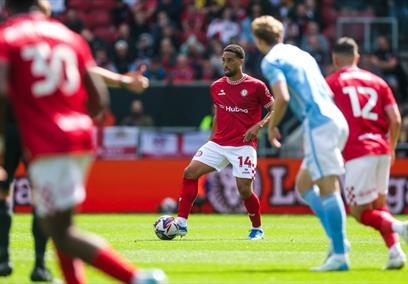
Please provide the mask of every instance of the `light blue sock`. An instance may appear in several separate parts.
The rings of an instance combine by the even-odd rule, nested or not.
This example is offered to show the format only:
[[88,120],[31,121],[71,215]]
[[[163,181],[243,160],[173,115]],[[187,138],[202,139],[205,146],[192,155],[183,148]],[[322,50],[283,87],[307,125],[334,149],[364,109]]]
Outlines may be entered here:
[[344,206],[343,202],[339,193],[335,193],[321,198],[324,211],[327,218],[328,225],[330,229],[332,242],[334,253],[339,254],[344,254],[346,250],[345,245],[345,240],[346,236],[345,231],[345,223],[346,215]]
[[327,236],[331,239],[331,234],[330,229],[326,215],[324,211],[321,199],[319,195],[319,189],[317,186],[313,186],[313,187],[303,193],[302,196],[303,198],[314,213],[319,219],[325,231]]

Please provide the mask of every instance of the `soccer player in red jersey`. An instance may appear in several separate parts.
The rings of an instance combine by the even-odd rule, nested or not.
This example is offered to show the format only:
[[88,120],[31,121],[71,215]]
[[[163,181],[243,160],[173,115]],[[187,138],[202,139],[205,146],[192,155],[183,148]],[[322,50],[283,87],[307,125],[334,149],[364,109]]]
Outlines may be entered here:
[[357,45],[353,39],[345,37],[339,39],[333,49],[332,55],[334,64],[338,70],[326,78],[334,94],[335,102],[348,121],[350,133],[343,152],[346,163],[345,195],[352,215],[358,221],[379,231],[389,249],[388,261],[384,269],[400,269],[405,265],[406,257],[400,246],[398,234],[408,242],[408,222],[402,222],[395,219],[386,208],[386,197],[390,171],[390,167],[395,157],[395,150],[400,132],[401,118],[396,102],[391,90],[384,80],[370,72],[357,67],[359,57]]
[[[266,85],[261,81],[243,73],[242,66],[245,56],[244,49],[240,45],[231,44],[224,48],[222,57],[225,76],[214,82],[210,88],[211,95],[215,110],[211,139],[198,150],[191,162],[184,171],[182,188],[179,203],[177,222],[179,230],[179,235],[183,236],[187,234],[187,218],[198,192],[198,178],[215,170],[219,171],[228,165],[232,164],[238,190],[248,212],[252,225],[248,239],[253,240],[263,239],[263,231],[261,225],[261,215],[259,199],[253,191],[253,180],[255,176],[257,161],[256,149],[259,130],[269,121],[269,112],[273,99]],[[268,114],[262,119],[262,107],[268,109]]]
[[123,283],[161,283],[166,280],[163,272],[158,270],[148,272],[138,270],[115,253],[106,242],[96,237],[79,232],[73,221],[74,208],[85,199],[84,182],[93,155],[92,134],[92,121],[87,112],[95,115],[103,109],[107,102],[107,90],[99,77],[92,73],[91,69],[95,64],[87,44],[79,35],[72,32],[57,21],[51,20],[36,10],[36,0],[26,0],[14,1],[8,0],[6,5],[12,15],[0,28],[0,110],[4,109],[6,93],[11,102],[21,134],[26,155],[30,162],[29,173],[33,188],[33,197],[38,213],[43,231],[52,238],[55,244],[63,273],[67,283],[85,283],[82,265],[83,260]]

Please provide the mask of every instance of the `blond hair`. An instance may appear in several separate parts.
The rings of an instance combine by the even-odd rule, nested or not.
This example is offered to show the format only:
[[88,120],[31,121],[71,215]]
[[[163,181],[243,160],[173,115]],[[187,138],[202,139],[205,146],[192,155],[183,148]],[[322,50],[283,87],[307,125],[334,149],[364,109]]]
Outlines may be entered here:
[[252,21],[251,27],[253,32],[254,36],[264,41],[269,45],[274,45],[278,43],[283,41],[284,28],[282,23],[278,20],[271,16],[260,16]]

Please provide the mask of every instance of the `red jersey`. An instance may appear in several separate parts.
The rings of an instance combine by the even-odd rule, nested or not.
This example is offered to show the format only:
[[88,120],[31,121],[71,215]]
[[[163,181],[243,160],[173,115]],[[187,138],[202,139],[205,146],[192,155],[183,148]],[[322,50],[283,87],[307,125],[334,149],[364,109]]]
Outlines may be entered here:
[[382,155],[391,153],[390,146],[386,136],[388,132],[389,126],[388,119],[385,110],[388,107],[395,106],[396,102],[392,92],[384,80],[370,72],[354,67],[345,67],[328,76],[326,79],[334,94],[334,100],[336,104],[343,113],[349,125],[349,136],[343,153],[346,161],[366,155]]
[[231,81],[225,76],[219,79],[212,84],[210,88],[212,100],[214,104],[216,113],[216,132],[211,140],[216,143],[223,146],[239,146],[250,145],[256,148],[257,140],[253,140],[249,142],[243,142],[243,136],[248,129],[257,123],[262,119],[262,107],[269,109],[273,101],[273,99],[267,87],[263,82],[248,75],[244,74],[243,78],[237,81]]
[[58,22],[47,18],[38,12],[34,12],[10,18],[0,28],[0,60],[8,64],[9,70],[8,93],[29,159],[39,156],[61,153],[86,152],[93,150],[92,133],[93,125],[86,108],[87,95],[83,82],[84,73],[87,66],[95,64],[87,43],[79,36]]

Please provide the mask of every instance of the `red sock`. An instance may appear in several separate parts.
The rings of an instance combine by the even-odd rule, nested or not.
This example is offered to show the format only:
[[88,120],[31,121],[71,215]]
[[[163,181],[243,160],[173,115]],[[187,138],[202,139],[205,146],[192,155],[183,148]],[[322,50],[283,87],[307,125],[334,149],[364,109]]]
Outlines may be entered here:
[[94,267],[104,272],[114,278],[124,283],[130,283],[134,274],[136,270],[133,266],[126,261],[114,251],[110,247],[106,247],[99,250],[95,258],[92,263]]
[[257,196],[253,191],[251,195],[251,196],[245,200],[244,199],[244,204],[246,208],[253,227],[260,227],[261,225],[261,217],[260,206],[260,202]]
[[396,239],[392,230],[392,224],[396,219],[389,213],[385,211],[381,210],[365,210],[361,216],[361,222],[365,225],[372,227],[380,232],[388,248],[398,241],[398,235]]
[[[396,233],[382,233],[381,231],[381,234],[388,248],[390,248],[395,244],[399,242],[399,235]],[[388,214],[392,217],[391,213],[389,211],[386,207],[382,207],[382,208],[375,209],[384,212],[382,213]]]
[[65,255],[58,250],[56,250],[60,265],[61,269],[67,284],[84,284],[85,282],[85,276],[83,262],[79,259],[75,259]]
[[182,187],[181,194],[179,198],[178,217],[186,218],[187,219],[194,202],[197,196],[198,192],[198,180],[196,179],[189,179],[183,178],[183,182]]

